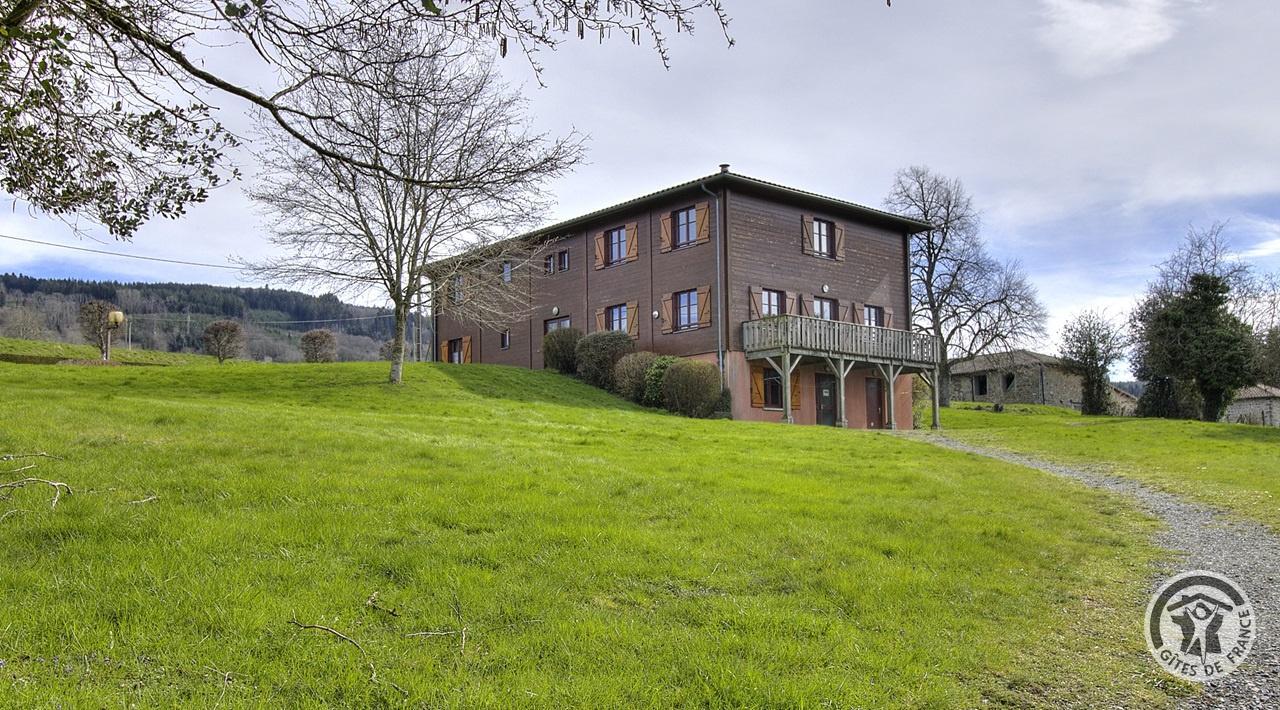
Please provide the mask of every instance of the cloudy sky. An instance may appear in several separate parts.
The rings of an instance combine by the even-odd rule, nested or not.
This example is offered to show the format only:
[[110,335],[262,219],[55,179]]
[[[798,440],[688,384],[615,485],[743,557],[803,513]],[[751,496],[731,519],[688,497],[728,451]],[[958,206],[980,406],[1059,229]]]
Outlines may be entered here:
[[[666,71],[652,50],[627,43],[568,40],[556,52],[543,54],[545,88],[539,88],[522,58],[510,56],[500,64],[513,83],[523,85],[539,127],[555,133],[576,129],[590,135],[589,163],[554,186],[559,202],[555,218],[567,217],[717,170],[717,163],[729,162],[737,172],[872,205],[880,204],[897,169],[917,163],[963,179],[983,213],[984,233],[995,253],[1022,261],[1053,313],[1052,329],[1082,307],[1101,306],[1121,314],[1189,224],[1231,219],[1229,236],[1241,253],[1267,271],[1280,269],[1280,98],[1273,71],[1280,65],[1280,13],[1270,0],[990,0],[976,4],[925,0],[823,2],[819,0],[723,0],[732,15],[732,49],[706,16],[695,37],[672,37],[672,67]],[[221,190],[179,222],[152,222],[129,244],[107,244],[105,248],[155,256],[214,262],[267,253],[258,218],[236,184]],[[0,240],[0,270],[50,276],[241,283],[235,272],[115,259]],[[63,223],[29,213],[20,203],[0,216],[0,233],[103,248],[74,238]],[[227,100],[224,121],[246,127],[239,107]],[[252,155],[245,153],[240,161],[252,180]]]

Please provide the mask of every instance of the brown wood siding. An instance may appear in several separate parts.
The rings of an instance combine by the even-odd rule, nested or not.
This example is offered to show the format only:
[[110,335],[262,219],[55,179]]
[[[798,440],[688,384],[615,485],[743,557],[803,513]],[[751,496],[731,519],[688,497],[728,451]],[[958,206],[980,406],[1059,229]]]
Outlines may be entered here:
[[[546,319],[569,316],[574,326],[586,333],[596,329],[595,310],[626,302],[634,318],[637,349],[682,356],[716,353],[715,300],[724,299],[726,349],[741,349],[741,322],[755,317],[750,291],[765,286],[788,294],[789,306],[811,312],[814,297],[835,299],[841,319],[860,318],[864,304],[878,305],[893,313],[893,326],[905,326],[908,310],[906,240],[902,234],[857,221],[849,215],[824,213],[806,205],[791,205],[736,190],[727,194],[723,204],[729,232],[725,250],[725,294],[715,292],[715,240],[720,238],[720,227],[716,222],[716,201],[696,189],[628,214],[617,214],[540,247],[525,271],[517,276],[531,289],[533,306],[527,319],[511,326],[511,348],[500,350],[498,330],[485,331],[453,321],[445,311],[437,319],[437,342],[468,335],[475,339],[474,361],[542,368],[541,340]],[[663,296],[683,290],[709,288],[710,326],[688,331],[662,333],[662,322],[651,314],[662,309]],[[662,222],[673,210],[704,204],[709,240],[662,252]],[[607,228],[635,224],[635,260],[595,270],[594,236]],[[804,215],[833,221],[843,235],[843,261],[804,254],[801,238]],[[544,276],[544,256],[569,249],[571,270]],[[823,284],[831,286],[828,294],[820,291]],[[552,307],[559,307],[559,316],[552,316]]]
[[[736,191],[730,194],[728,210],[729,245],[728,252],[728,309],[729,349],[741,349],[741,323],[754,317],[751,288],[763,287],[788,293],[788,313],[794,296],[804,296],[806,304],[816,295],[836,300],[842,311],[851,304],[879,305],[895,311],[895,325],[899,324],[898,311],[906,302],[905,235],[855,221],[846,215],[817,213],[808,208],[788,205]],[[844,260],[834,260],[806,254],[801,241],[806,216],[830,220],[843,230]],[[820,290],[824,283],[831,288],[826,294]]]

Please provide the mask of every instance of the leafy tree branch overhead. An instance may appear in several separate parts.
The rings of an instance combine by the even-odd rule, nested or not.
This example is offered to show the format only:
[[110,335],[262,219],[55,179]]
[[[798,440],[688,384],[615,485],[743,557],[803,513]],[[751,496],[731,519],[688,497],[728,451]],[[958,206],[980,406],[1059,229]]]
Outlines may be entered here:
[[[729,18],[719,0],[630,0],[626,2],[569,2],[562,0],[379,0],[347,4],[325,0],[225,0],[208,4],[186,0],[9,0],[0,11],[0,188],[43,212],[72,220],[82,216],[101,224],[116,238],[128,239],[151,217],[180,217],[190,204],[205,201],[210,190],[238,176],[228,156],[238,139],[215,117],[218,105],[230,96],[254,108],[293,140],[321,156],[370,173],[387,173],[388,161],[370,162],[346,150],[342,136],[355,146],[366,143],[363,126],[346,115],[318,113],[296,99],[303,88],[375,87],[384,101],[414,104],[429,98],[431,88],[410,83],[372,87],[379,68],[363,54],[359,39],[406,27],[483,41],[489,51],[522,53],[541,76],[536,54],[572,37],[620,38],[639,44],[648,41],[664,64],[669,63],[668,34],[694,32],[696,18],[703,14],[720,28],[728,44]],[[460,175],[458,182],[472,187],[490,175]],[[339,75],[319,68],[341,65],[351,69]],[[239,80],[243,76],[263,77],[261,86]],[[450,189],[454,182],[430,182],[429,187]],[[244,67],[244,55],[261,66]],[[409,49],[396,61],[415,59]],[[414,181],[413,175],[392,174],[394,178]]]

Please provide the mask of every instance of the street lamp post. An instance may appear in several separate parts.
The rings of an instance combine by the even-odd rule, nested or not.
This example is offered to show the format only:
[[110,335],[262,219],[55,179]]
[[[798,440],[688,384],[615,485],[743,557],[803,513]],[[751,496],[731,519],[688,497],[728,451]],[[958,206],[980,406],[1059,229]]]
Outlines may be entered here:
[[125,314],[121,311],[112,311],[108,313],[107,320],[106,345],[103,355],[103,361],[109,361],[110,357],[111,341],[112,332],[125,322]]

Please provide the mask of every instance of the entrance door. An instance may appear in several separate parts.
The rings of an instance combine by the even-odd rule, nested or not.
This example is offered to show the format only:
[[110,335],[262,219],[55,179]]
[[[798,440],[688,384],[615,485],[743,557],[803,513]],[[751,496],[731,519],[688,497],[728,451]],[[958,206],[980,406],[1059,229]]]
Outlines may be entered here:
[[817,423],[820,425],[837,426],[837,409],[836,405],[837,393],[837,383],[835,377],[829,374],[815,373],[815,387],[817,410]]
[[883,380],[877,378],[866,378],[866,397],[867,429],[883,429],[885,424],[885,409]]

